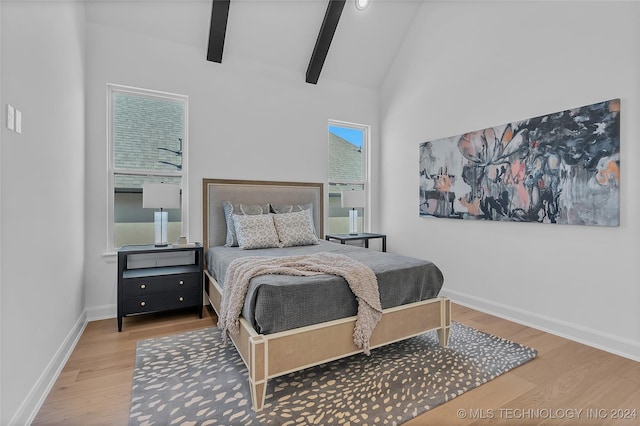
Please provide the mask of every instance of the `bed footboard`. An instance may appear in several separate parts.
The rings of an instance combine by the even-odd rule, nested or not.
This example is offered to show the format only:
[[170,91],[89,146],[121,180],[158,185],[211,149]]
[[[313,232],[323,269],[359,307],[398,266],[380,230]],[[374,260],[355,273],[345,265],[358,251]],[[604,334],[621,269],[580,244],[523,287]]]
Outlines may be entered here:
[[[356,316],[267,335],[258,334],[244,318],[240,317],[240,332],[230,337],[248,369],[253,409],[258,412],[262,409],[266,394],[266,386],[269,379],[362,352],[353,342],[353,332]],[[451,318],[450,300],[444,296],[391,308],[385,310],[370,339],[370,345],[372,349],[415,336],[436,329],[441,346],[448,346]],[[219,312],[222,291],[219,284],[205,271],[205,288],[214,309]]]

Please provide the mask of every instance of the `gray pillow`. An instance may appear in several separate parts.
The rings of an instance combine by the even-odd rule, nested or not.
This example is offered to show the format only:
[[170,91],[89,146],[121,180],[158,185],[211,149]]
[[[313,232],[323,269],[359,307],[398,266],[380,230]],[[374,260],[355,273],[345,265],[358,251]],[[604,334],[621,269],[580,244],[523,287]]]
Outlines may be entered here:
[[277,214],[280,213],[289,213],[299,211],[308,210],[312,210],[313,206],[311,202],[307,204],[299,204],[295,205],[287,204],[275,205],[277,204],[271,204],[271,208],[273,212]]
[[270,214],[270,208],[269,204],[253,204],[235,203],[235,204],[225,200],[223,203],[227,232],[225,246],[230,247],[238,247],[238,241],[232,215],[234,214],[243,215],[251,215]]

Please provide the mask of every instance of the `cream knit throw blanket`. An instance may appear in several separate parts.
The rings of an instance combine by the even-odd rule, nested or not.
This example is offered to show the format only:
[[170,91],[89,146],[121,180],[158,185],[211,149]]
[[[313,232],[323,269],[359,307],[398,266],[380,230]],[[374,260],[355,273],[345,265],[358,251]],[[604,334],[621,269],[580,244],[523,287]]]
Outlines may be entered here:
[[250,280],[255,276],[270,274],[305,276],[324,274],[337,275],[343,277],[348,283],[358,302],[358,311],[353,336],[355,345],[369,355],[369,339],[375,327],[382,315],[382,311],[377,280],[375,275],[369,267],[344,255],[327,252],[321,252],[310,255],[289,256],[281,257],[259,256],[244,257],[233,260],[228,267],[225,278],[218,325],[225,339],[228,332],[235,334],[239,331],[239,317],[241,313]]

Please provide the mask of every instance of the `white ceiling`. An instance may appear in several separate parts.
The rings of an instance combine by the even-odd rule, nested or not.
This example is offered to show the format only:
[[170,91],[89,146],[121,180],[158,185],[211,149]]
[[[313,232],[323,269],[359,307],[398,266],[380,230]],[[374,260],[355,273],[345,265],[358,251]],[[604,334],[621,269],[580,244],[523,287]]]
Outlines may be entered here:
[[[327,6],[328,0],[231,0],[222,63],[224,67],[224,56],[231,55],[300,73],[303,80]],[[347,0],[319,79],[319,85],[324,77],[372,88],[379,87],[422,2],[418,0],[373,0],[367,9],[360,11],[356,9],[353,0]],[[203,61],[206,57],[211,13],[211,0],[143,0],[133,1],[111,0],[92,0],[87,3],[87,21],[111,26],[146,35],[203,49]]]

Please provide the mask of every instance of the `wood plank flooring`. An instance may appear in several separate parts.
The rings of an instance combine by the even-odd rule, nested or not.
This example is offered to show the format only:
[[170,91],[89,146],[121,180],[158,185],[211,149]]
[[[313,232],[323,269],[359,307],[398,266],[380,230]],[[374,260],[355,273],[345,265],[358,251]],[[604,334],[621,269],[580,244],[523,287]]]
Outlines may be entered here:
[[[640,363],[458,305],[453,304],[452,319],[486,332],[538,349],[538,358],[448,402],[406,423],[407,426],[430,425],[486,425],[499,424],[532,425],[640,425]],[[129,413],[136,344],[138,340],[214,326],[216,322],[215,313],[205,308],[202,320],[192,312],[169,313],[125,318],[122,333],[117,331],[116,319],[89,322],[76,347],[35,419],[32,425],[127,425]]]

